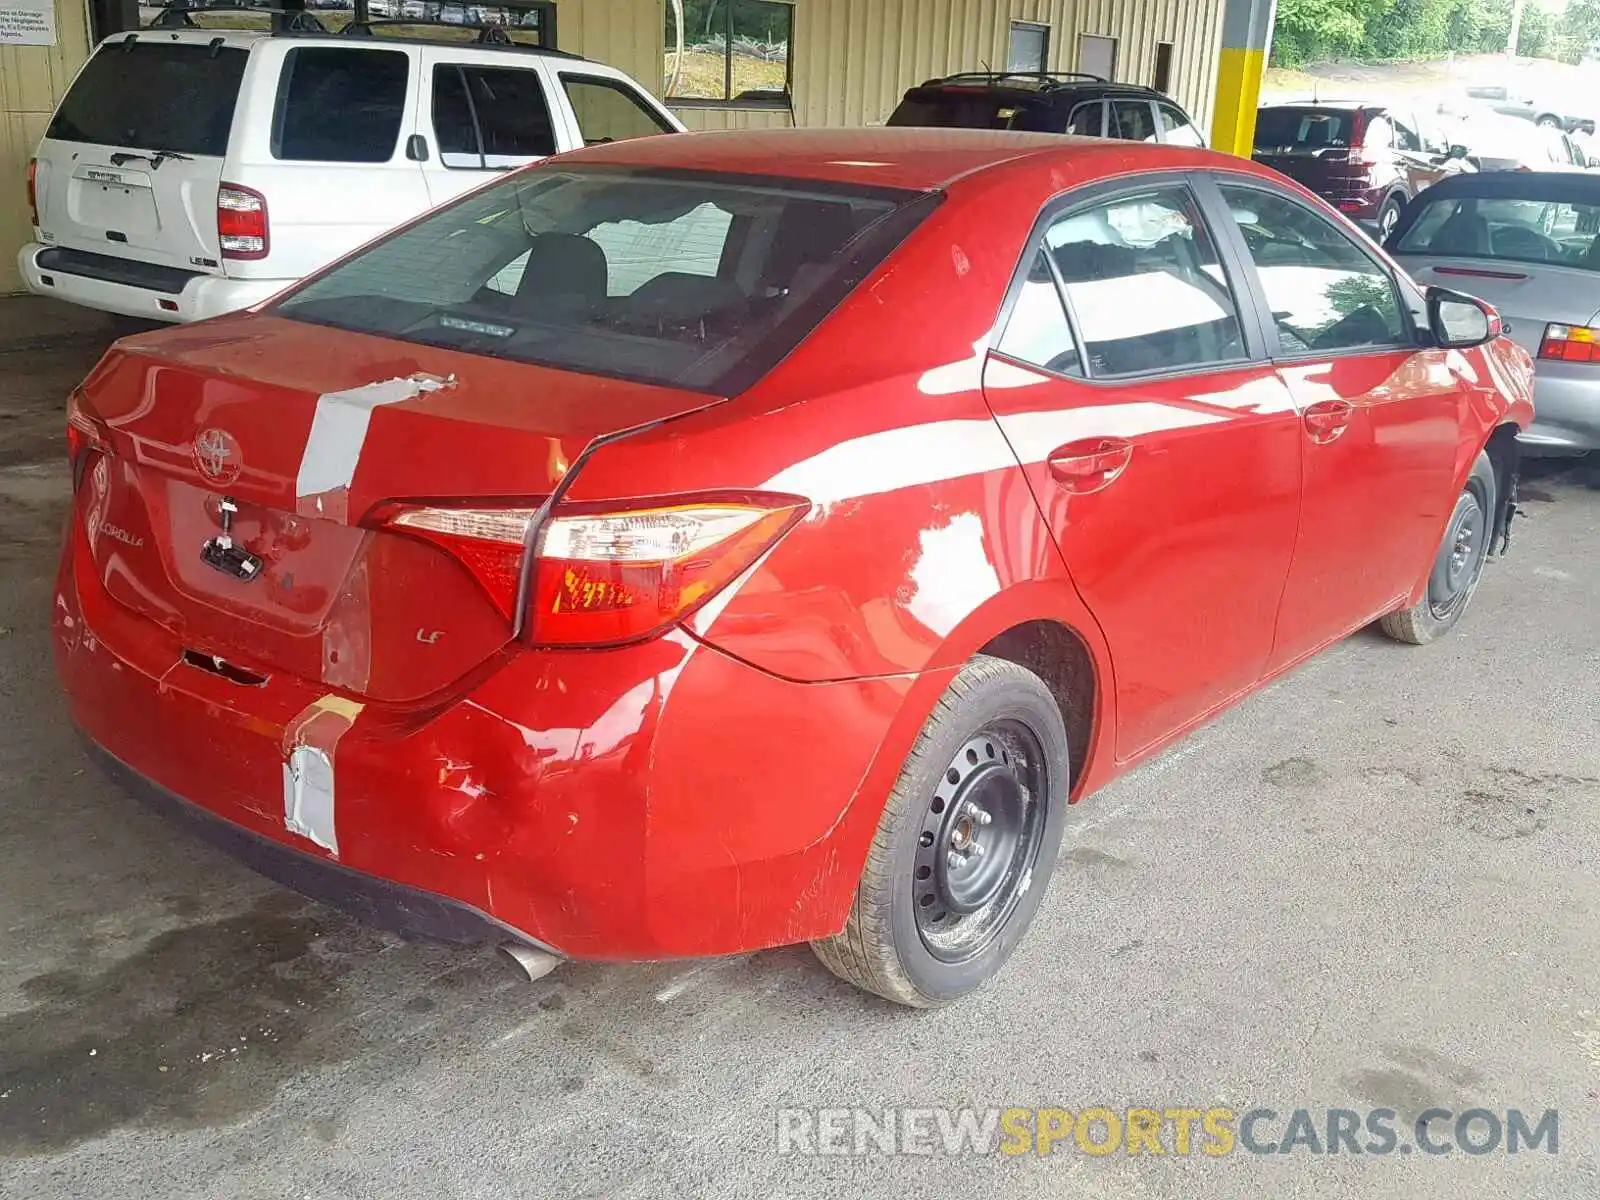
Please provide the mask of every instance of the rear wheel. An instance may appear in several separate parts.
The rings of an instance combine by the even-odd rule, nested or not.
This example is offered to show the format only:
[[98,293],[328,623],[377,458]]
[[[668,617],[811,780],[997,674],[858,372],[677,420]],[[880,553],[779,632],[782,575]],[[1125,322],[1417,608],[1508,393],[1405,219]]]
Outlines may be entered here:
[[965,666],[940,699],[906,761],[885,808],[844,931],[812,945],[820,960],[839,977],[897,1003],[932,1008],[963,997],[991,978],[1010,955],[1038,909],[1061,841],[1068,782],[1067,738],[1057,703],[1041,679],[1018,664],[980,655]]
[[1560,130],[1564,128],[1562,120],[1557,116],[1553,114],[1542,114],[1537,121],[1537,126],[1549,129]]
[[1398,222],[1403,209],[1403,200],[1397,196],[1390,196],[1384,203],[1380,210],[1377,220],[1377,237],[1380,243],[1387,240],[1388,236],[1392,233]]
[[1466,609],[1479,582],[1493,532],[1497,490],[1492,464],[1486,454],[1481,453],[1450,517],[1429,578],[1427,593],[1417,605],[1381,618],[1381,630],[1396,640],[1419,645],[1433,641],[1452,628]]

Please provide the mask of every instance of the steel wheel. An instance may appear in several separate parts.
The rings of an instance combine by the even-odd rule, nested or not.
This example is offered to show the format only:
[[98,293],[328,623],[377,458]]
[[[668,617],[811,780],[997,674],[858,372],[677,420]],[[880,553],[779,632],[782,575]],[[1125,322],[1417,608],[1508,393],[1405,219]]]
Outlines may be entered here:
[[923,812],[911,884],[917,930],[929,953],[942,962],[960,962],[982,951],[1028,890],[1044,829],[1039,783],[1040,746],[1031,731],[1017,722],[1001,721],[984,726],[955,753]]
[[1429,585],[1429,607],[1435,618],[1446,619],[1471,591],[1477,579],[1487,547],[1487,517],[1481,501],[1475,492],[1469,490],[1458,505],[1445,539],[1442,552]]

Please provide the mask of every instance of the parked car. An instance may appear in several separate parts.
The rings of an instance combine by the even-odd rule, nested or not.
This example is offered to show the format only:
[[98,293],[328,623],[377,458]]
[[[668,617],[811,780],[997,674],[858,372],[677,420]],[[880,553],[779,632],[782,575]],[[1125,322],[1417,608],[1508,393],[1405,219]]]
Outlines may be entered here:
[[1299,181],[1380,238],[1389,234],[1407,204],[1423,189],[1464,169],[1463,153],[1412,112],[1370,103],[1343,101],[1269,105],[1258,110],[1253,159]]
[[621,71],[571,56],[513,46],[390,37],[184,28],[120,33],[103,43],[74,81],[46,129],[28,180],[36,238],[19,252],[19,269],[30,291],[127,316],[174,322],[202,319],[257,303],[371,238],[510,169],[580,145],[682,129],[675,117]]
[[1535,421],[1522,435],[1523,446],[1532,453],[1568,455],[1600,449],[1600,175],[1538,172],[1480,174],[1448,181],[1427,193],[1402,221],[1388,242],[1391,253],[1419,281],[1463,288],[1486,298],[1505,314],[1508,333],[1535,356]]
[[908,90],[886,123],[890,126],[994,129],[1067,134],[1199,147],[1206,145],[1204,136],[1180,106],[1153,88],[1109,82],[1098,76],[1079,73],[969,72],[929,80]]
[[1482,172],[1504,171],[1579,172],[1590,170],[1590,153],[1573,136],[1553,129],[1533,128],[1512,118],[1492,116],[1463,120],[1455,134],[1467,148],[1467,160]]
[[1587,104],[1581,115],[1574,111],[1574,104],[1549,95],[1535,97],[1523,88],[1504,85],[1467,86],[1465,93],[1467,97],[1485,104],[1497,113],[1533,122],[1538,126],[1558,131],[1573,132],[1581,131],[1591,135],[1597,130],[1595,120]]
[[1076,802],[1291,666],[1371,620],[1402,641],[1429,642],[1458,623],[1511,510],[1518,427],[1530,419],[1531,363],[1483,302],[1414,283],[1317,200],[1264,168],[1208,151],[960,129],[757,131],[634,140],[580,151],[493,183],[376,242],[254,312],[119,342],[70,401],[73,507],[54,606],[55,653],[73,717],[113,775],[154,802],[186,812],[271,874],[368,914],[461,939],[512,943],[535,973],[565,958],[638,959],[730,953],[808,940],[841,977],[904,1004],[931,1006],[965,995],[1000,968],[1038,909]]

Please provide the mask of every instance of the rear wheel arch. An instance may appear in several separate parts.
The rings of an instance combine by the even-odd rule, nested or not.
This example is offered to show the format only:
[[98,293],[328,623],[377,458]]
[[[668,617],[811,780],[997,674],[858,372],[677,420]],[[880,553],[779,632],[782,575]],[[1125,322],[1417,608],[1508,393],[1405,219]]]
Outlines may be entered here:
[[1101,680],[1088,644],[1077,630],[1059,621],[1039,618],[1018,624],[993,637],[979,653],[1012,662],[1039,676],[1056,700],[1068,737],[1071,782],[1074,789],[1083,777],[1103,709]]

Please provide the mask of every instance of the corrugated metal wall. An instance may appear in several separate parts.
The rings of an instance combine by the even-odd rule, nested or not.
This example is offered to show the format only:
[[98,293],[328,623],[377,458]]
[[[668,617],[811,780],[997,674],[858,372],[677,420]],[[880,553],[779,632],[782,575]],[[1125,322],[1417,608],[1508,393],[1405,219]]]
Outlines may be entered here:
[[28,162],[59,99],[87,53],[89,42],[87,8],[82,0],[56,0],[57,45],[53,47],[0,46],[0,294],[16,290],[22,285],[15,269],[15,252],[31,237],[31,225],[26,206],[25,179]]

